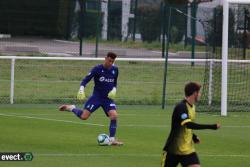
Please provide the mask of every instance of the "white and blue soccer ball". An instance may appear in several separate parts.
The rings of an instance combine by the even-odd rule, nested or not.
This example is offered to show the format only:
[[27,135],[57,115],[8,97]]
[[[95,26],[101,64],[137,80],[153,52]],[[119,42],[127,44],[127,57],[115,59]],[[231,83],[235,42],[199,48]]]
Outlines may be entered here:
[[110,143],[110,139],[108,135],[103,133],[104,134],[99,134],[97,138],[97,140],[98,144],[102,146],[109,145]]

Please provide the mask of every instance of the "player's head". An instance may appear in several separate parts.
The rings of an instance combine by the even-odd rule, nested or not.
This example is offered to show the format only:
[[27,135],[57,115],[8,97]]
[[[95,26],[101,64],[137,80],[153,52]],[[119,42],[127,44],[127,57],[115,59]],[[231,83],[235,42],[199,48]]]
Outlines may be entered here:
[[104,65],[105,68],[111,68],[117,56],[116,54],[112,52],[108,52],[105,58]]
[[201,90],[201,85],[195,82],[190,82],[186,84],[184,90],[186,98],[191,98],[189,97],[194,98],[192,99],[196,102],[200,100],[199,99],[201,95],[200,88]]

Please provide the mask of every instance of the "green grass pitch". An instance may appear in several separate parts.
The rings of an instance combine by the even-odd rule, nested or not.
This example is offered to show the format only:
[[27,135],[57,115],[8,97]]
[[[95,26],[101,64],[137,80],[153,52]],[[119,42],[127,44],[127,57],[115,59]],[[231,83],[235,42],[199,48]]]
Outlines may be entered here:
[[[119,147],[113,146],[98,146],[96,140],[99,133],[108,133],[108,128],[109,120],[105,116],[102,110],[96,111],[88,121],[81,121],[71,113],[57,111],[57,105],[22,105],[0,105],[0,125],[1,129],[0,148],[0,152],[32,152],[34,156],[33,161],[17,162],[0,162],[0,166],[13,167],[66,167],[71,166],[94,167],[160,167],[162,148],[164,144],[170,128],[172,107],[162,111],[159,106],[120,106],[118,111],[119,115],[117,137],[124,142],[124,146]],[[249,167],[250,149],[249,151],[250,141],[250,113],[244,112],[229,113],[229,117],[222,117],[215,113],[197,113],[196,122],[201,123],[212,123],[219,122],[223,125],[219,131],[208,130],[194,131],[201,139],[201,144],[195,146],[199,155],[202,167],[234,167],[238,166],[245,167]]]

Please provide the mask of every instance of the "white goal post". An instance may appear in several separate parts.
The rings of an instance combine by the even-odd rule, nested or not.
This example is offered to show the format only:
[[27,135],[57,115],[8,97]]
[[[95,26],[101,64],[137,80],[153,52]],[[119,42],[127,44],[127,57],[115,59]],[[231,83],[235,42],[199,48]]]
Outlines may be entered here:
[[222,46],[222,75],[221,94],[221,115],[223,116],[227,116],[227,94],[228,89],[227,85],[228,81],[228,35],[229,17],[229,4],[250,4],[250,0],[224,0],[223,3],[223,21]]

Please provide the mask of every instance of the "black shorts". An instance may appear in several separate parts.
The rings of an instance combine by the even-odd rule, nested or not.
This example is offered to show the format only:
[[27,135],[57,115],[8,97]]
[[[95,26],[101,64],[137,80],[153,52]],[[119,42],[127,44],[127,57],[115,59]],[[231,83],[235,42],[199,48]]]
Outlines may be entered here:
[[177,167],[178,164],[181,163],[182,167],[186,167],[193,164],[200,164],[198,156],[196,153],[197,152],[194,152],[190,154],[186,155],[182,155],[170,154],[166,152],[163,153],[162,163],[162,167]]

